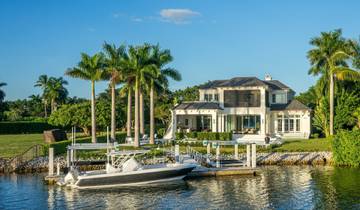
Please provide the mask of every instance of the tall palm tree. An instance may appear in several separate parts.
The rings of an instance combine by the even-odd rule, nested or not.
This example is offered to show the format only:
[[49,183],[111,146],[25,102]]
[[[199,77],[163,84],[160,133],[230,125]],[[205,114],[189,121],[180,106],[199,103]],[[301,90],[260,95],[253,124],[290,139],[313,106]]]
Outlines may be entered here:
[[329,32],[322,32],[320,36],[313,38],[310,42],[315,48],[309,51],[307,56],[312,66],[309,71],[309,74],[316,75],[321,74],[324,81],[329,84],[329,99],[330,111],[329,134],[332,135],[334,134],[333,128],[334,126],[334,83],[335,78],[339,80],[355,80],[360,78],[359,72],[350,68],[347,62],[351,57],[353,53],[353,49],[349,41],[343,38],[341,30],[337,30]]
[[155,76],[150,79],[150,144],[154,144],[154,132],[155,128],[154,111],[154,89],[158,89],[157,93],[158,92],[162,90],[167,90],[169,83],[168,78],[170,78],[176,81],[180,81],[181,79],[181,75],[176,69],[170,68],[166,68],[165,66],[171,62],[173,61],[173,57],[171,55],[170,50],[161,50],[159,45],[155,45],[157,46],[153,46],[152,58],[152,62],[154,63],[156,67],[157,73]]
[[[6,95],[4,91],[0,89],[0,101],[1,103],[4,99]],[[7,85],[6,83],[1,82],[0,84],[0,88]]]
[[111,89],[111,141],[115,141],[116,122],[115,121],[116,116],[115,111],[115,89],[116,85],[123,81],[125,74],[124,68],[122,66],[122,61],[126,48],[125,44],[117,48],[115,45],[111,45],[105,42],[103,46],[103,47],[106,57],[105,56],[106,73],[105,77],[110,81],[109,85]]
[[42,99],[44,104],[44,115],[46,119],[47,117],[47,107],[48,99],[47,92],[49,79],[47,75],[43,74],[45,75],[40,75],[34,86],[35,87],[40,87],[43,91],[42,95]]
[[66,98],[67,94],[68,96],[68,93],[67,89],[63,86],[68,84],[68,82],[61,77],[58,78],[50,77],[48,81],[47,89],[46,91],[46,95],[50,98],[51,102],[51,112],[55,111],[57,110],[57,106],[58,100]]
[[127,129],[126,127],[127,133],[127,137],[131,137],[132,118],[132,94],[134,87],[134,78],[130,77],[131,76],[126,76],[125,83],[123,87],[121,88],[120,93],[122,96],[127,95],[128,100],[127,105]]
[[91,135],[92,133],[92,142],[96,144],[96,131],[95,98],[95,82],[102,80],[104,76],[104,68],[103,55],[101,54],[96,54],[92,56],[90,56],[82,52],[81,56],[81,60],[76,67],[68,69],[65,74],[71,77],[78,78],[91,81],[91,112],[92,130]]
[[139,136],[139,93],[141,84],[146,83],[150,77],[156,73],[156,67],[151,62],[151,45],[145,44],[141,46],[130,46],[128,52],[128,56],[125,56],[125,63],[127,71],[127,77],[135,79],[135,114],[134,137],[134,147],[140,147]]

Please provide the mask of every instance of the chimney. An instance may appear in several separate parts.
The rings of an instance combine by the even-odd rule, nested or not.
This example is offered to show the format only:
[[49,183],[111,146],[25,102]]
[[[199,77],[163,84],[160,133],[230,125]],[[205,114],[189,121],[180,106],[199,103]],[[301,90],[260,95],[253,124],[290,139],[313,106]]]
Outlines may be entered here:
[[265,81],[271,81],[272,79],[271,75],[267,74],[265,76]]

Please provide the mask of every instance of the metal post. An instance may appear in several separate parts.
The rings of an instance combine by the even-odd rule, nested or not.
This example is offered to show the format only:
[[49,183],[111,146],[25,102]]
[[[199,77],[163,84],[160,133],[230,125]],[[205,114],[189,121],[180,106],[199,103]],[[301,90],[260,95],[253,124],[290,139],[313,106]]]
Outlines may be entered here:
[[48,168],[49,176],[53,176],[54,174],[54,148],[49,148],[49,163]]
[[252,144],[252,159],[251,157],[252,161],[252,162],[251,166],[252,164],[252,168],[256,168],[256,144]]
[[70,153],[68,148],[67,151],[67,159],[66,157],[67,162],[67,166],[69,169],[70,165]]
[[177,145],[179,144],[175,145],[175,162],[178,163],[179,163],[180,160],[179,155],[180,157],[179,145]]
[[109,153],[109,128],[107,125],[107,163],[108,165],[110,160]]
[[207,147],[207,157],[206,162],[209,163],[210,163],[211,148],[211,144],[212,143],[208,142]]
[[60,163],[58,161],[57,166],[57,176],[61,175],[60,174]]
[[234,147],[234,159],[238,160],[239,159],[238,150],[238,144],[235,144]]
[[219,168],[220,168],[220,145],[217,145],[216,150],[216,167]]
[[247,144],[246,147],[247,156],[246,160],[247,162],[246,163],[247,167],[251,167],[251,150],[250,152],[251,148],[250,144]]

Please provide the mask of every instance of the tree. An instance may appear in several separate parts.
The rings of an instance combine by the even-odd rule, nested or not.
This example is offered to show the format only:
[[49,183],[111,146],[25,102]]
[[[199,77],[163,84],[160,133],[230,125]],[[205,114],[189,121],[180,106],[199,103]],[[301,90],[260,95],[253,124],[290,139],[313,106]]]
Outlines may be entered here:
[[121,64],[122,64],[122,59],[124,55],[126,48],[124,44],[117,48],[115,45],[111,45],[107,43],[104,43],[103,48],[106,56],[105,59],[105,65],[106,71],[105,78],[109,80],[110,82],[109,87],[110,85],[111,91],[111,137],[112,141],[115,141],[116,122],[115,121],[116,118],[115,113],[115,89],[117,84],[123,81],[125,72],[124,69]]
[[102,80],[104,77],[104,66],[103,55],[101,54],[96,54],[92,56],[90,56],[82,52],[81,56],[81,60],[78,64],[77,67],[71,68],[66,71],[66,75],[70,76],[71,77],[78,78],[91,81],[91,116],[92,132],[91,130],[92,138],[92,142],[96,144],[96,127],[95,94],[95,82]]
[[157,88],[157,91],[163,90],[163,91],[168,89],[169,83],[168,78],[171,78],[176,81],[180,81],[181,79],[181,75],[176,69],[170,68],[165,68],[166,65],[170,63],[173,59],[171,55],[170,50],[161,50],[159,45],[155,45],[157,46],[153,46],[152,61],[155,65],[156,67],[157,73],[150,78],[150,144],[154,144],[155,117],[154,116],[154,89]]
[[63,86],[68,84],[68,82],[61,77],[57,78],[53,77],[50,77],[47,84],[46,95],[50,98],[51,104],[51,112],[55,111],[57,109],[57,105],[60,101],[64,101],[68,94],[68,92],[66,88]]
[[1,88],[2,87],[8,85],[5,83],[0,83],[0,99],[0,103],[3,101],[6,95],[5,93]]
[[333,135],[334,121],[334,79],[343,80],[353,80],[360,79],[359,72],[350,68],[347,62],[351,57],[354,53],[353,48],[350,42],[342,37],[341,29],[329,32],[322,32],[320,36],[315,38],[311,39],[310,44],[316,48],[310,50],[307,56],[310,61],[311,65],[309,72],[309,74],[316,75],[321,74],[324,82],[329,83],[329,98],[330,116],[329,131],[329,135]]
[[355,117],[357,125],[357,128],[360,129],[360,106],[358,107],[357,108],[353,113],[354,118]]
[[40,75],[34,86],[35,87],[40,87],[43,91],[42,95],[42,99],[44,104],[44,115],[46,119],[47,117],[47,110],[48,96],[46,95],[47,93],[49,79],[47,75]]
[[139,93],[141,84],[143,84],[156,73],[156,67],[151,62],[151,45],[145,44],[141,46],[130,46],[128,52],[128,56],[125,56],[124,61],[125,68],[127,72],[127,77],[135,79],[135,111],[134,142],[134,147],[140,147],[139,136]]

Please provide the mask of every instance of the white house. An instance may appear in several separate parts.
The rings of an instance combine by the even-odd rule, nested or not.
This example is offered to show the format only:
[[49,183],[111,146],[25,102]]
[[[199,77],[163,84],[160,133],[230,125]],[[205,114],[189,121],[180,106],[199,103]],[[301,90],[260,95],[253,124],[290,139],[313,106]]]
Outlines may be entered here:
[[266,76],[265,80],[261,80],[255,77],[237,77],[227,80],[214,80],[200,86],[199,93],[199,101],[189,102],[183,102],[175,106],[172,112],[173,117],[172,126],[172,135],[177,131],[189,132],[194,131],[233,132],[233,139],[241,140],[260,139],[264,139],[266,135],[274,136],[279,135],[285,138],[309,138],[311,130],[310,109],[300,102],[294,99],[295,92],[290,88],[278,80],[272,80],[271,76]]

